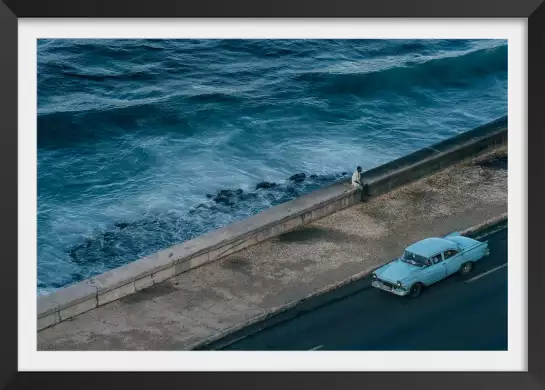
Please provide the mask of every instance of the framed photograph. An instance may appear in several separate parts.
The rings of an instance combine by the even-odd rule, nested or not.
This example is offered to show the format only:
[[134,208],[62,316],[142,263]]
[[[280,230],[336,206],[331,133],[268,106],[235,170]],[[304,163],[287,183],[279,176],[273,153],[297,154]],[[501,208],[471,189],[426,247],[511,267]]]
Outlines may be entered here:
[[515,2],[482,0],[452,4],[431,1],[341,2],[310,1],[259,3],[246,0],[191,2],[82,2],[5,0],[0,4],[2,155],[4,238],[7,250],[2,269],[2,388],[63,388],[199,386],[276,387],[379,387],[545,389],[542,256],[529,246],[529,224],[537,225],[543,217],[541,180],[527,180],[543,165],[541,112],[544,102],[545,7],[537,0]]

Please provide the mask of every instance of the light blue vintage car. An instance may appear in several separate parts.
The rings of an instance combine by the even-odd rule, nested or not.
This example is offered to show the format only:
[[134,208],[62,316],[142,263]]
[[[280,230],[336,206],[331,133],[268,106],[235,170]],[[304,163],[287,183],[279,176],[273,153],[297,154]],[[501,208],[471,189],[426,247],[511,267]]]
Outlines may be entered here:
[[372,286],[400,296],[408,296],[415,297],[419,295],[423,287],[428,286],[458,272],[464,275],[469,273],[473,268],[473,264],[489,254],[488,241],[482,242],[454,233],[442,238],[428,238],[408,246],[401,257],[377,269],[373,274]]

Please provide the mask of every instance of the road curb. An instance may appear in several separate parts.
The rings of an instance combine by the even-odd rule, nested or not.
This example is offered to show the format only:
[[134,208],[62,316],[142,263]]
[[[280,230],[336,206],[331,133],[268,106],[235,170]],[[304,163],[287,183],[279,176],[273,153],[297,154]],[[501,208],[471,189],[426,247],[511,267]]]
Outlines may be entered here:
[[483,223],[476,225],[465,230],[460,232],[461,235],[468,236],[477,236],[489,228],[497,226],[498,228],[501,226],[506,225],[508,220],[507,213],[505,213],[499,216],[488,220]]
[[[370,274],[376,269],[382,266],[383,264],[372,269],[360,272],[338,282],[333,283],[311,293],[300,299],[292,301],[284,305],[270,309],[265,313],[250,319],[242,323],[229,328],[204,341],[196,343],[186,348],[188,350],[204,349],[209,345],[222,339],[244,328],[258,323],[280,314],[296,306],[306,302],[313,298],[327,293],[364,278]],[[459,234],[466,236],[477,236],[486,230],[497,226],[499,231],[507,222],[507,212],[497,217],[492,218],[482,223],[459,232]],[[229,345],[236,341],[246,338],[266,328],[264,327],[234,340],[227,342],[223,346]]]

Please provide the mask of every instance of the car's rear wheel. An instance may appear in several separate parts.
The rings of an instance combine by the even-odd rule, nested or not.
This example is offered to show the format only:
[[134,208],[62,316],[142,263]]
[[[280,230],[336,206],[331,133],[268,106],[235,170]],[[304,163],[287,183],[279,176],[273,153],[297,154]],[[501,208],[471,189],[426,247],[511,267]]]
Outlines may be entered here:
[[420,282],[413,284],[411,287],[409,295],[411,298],[415,298],[419,296],[422,290],[423,286]]
[[459,271],[461,275],[466,275],[470,273],[472,271],[473,267],[473,263],[471,262],[467,262],[463,264],[462,264]]

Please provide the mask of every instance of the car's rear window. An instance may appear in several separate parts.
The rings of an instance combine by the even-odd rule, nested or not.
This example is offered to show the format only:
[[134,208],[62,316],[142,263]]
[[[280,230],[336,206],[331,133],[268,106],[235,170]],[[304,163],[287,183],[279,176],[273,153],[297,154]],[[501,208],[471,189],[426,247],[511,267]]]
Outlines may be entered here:
[[411,252],[405,251],[402,256],[402,260],[410,264],[421,266],[425,265],[428,259],[422,256],[415,254]]

